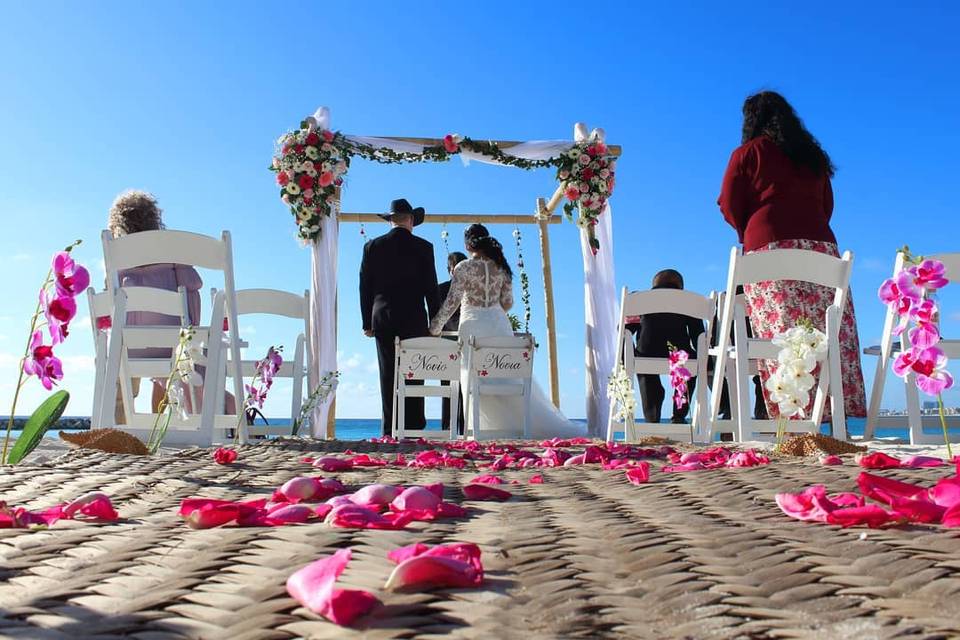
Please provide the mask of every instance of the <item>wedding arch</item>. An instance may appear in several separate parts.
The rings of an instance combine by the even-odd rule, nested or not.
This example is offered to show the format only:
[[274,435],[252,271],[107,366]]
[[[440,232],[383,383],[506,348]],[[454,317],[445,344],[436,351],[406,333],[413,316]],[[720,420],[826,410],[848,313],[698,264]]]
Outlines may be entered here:
[[[427,214],[425,223],[533,224],[538,227],[541,253],[551,399],[559,406],[556,325],[550,256],[549,226],[566,218],[579,226],[584,268],[585,323],[586,413],[591,434],[600,435],[607,419],[606,380],[614,365],[617,302],[614,280],[611,210],[608,199],[614,187],[616,159],[621,155],[620,147],[606,144],[603,129],[588,130],[585,124],[575,124],[573,141],[480,141],[450,133],[442,138],[376,137],[348,135],[331,130],[329,109],[323,106],[301,123],[299,129],[282,135],[270,169],[275,172],[282,199],[293,214],[300,236],[311,247],[310,388],[315,388],[329,373],[337,370],[337,272],[339,223],[382,222],[376,213],[340,212],[340,188],[352,158],[359,157],[384,164],[445,161],[458,154],[463,159],[524,169],[555,168],[558,185],[550,199],[539,197],[533,214]],[[316,407],[310,423],[313,436],[335,438],[335,398],[333,394]],[[563,202],[563,216],[556,212]]]

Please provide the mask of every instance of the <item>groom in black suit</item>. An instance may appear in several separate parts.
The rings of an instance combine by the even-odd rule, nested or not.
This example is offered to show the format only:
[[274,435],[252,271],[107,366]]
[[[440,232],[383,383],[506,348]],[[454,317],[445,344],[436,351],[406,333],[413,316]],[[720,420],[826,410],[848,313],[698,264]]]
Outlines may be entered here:
[[[425,213],[423,207],[413,208],[404,198],[391,202],[390,212],[380,216],[392,224],[389,232],[368,242],[365,246],[360,271],[360,301],[364,335],[376,338],[380,376],[382,407],[382,430],[384,435],[391,434],[392,422],[395,352],[394,340],[428,336],[429,321],[439,310],[438,286],[432,244],[412,234],[413,228],[423,222]],[[405,412],[405,429],[423,429],[426,424],[423,398],[406,399]]]

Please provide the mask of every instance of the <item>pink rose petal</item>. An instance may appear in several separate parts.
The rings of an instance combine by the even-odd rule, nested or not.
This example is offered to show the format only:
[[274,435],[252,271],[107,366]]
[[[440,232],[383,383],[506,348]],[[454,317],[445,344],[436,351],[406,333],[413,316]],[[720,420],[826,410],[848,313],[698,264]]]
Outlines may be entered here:
[[875,452],[870,454],[859,454],[856,458],[857,463],[862,467],[870,469],[882,469],[897,468],[901,466],[901,461],[894,457],[888,455],[882,452]]
[[73,518],[78,513],[93,518],[112,521],[116,520],[120,517],[113,507],[109,497],[100,492],[92,492],[77,498],[68,504],[63,509],[63,517],[68,518]]
[[498,476],[490,474],[486,474],[475,477],[468,482],[474,484],[492,484],[496,485],[503,484],[504,480]]
[[914,468],[926,468],[943,466],[947,463],[942,458],[936,457],[917,455],[912,455],[903,459],[902,464],[903,467]]
[[384,588],[391,591],[400,589],[419,590],[448,587],[457,588],[469,588],[482,584],[483,576],[477,572],[474,565],[454,557],[425,554],[406,559],[397,566],[390,575]]
[[843,463],[842,459],[837,455],[825,455],[820,457],[819,461],[821,465],[827,466],[831,466],[842,465]]
[[463,487],[464,496],[469,500],[494,500],[503,501],[511,498],[513,494],[507,491],[490,485],[480,484],[469,484]]
[[317,459],[312,462],[313,467],[317,468],[325,472],[337,472],[348,471],[353,468],[353,464],[348,460],[328,456]]
[[360,590],[339,589],[335,587],[336,579],[341,575],[352,555],[351,549],[339,549],[335,554],[318,560],[295,572],[286,582],[287,591],[291,597],[310,610],[341,626],[349,625],[357,618],[375,607],[379,602],[373,594]]
[[425,487],[419,486],[413,486],[402,491],[391,503],[392,509],[396,511],[435,511],[442,500],[435,492]]
[[544,484],[544,476],[541,474],[537,474],[532,476],[531,476],[528,482],[530,484]]
[[626,470],[625,475],[628,481],[636,485],[642,484],[649,481],[650,470],[649,463],[642,462],[637,466]]
[[361,488],[348,498],[353,502],[365,506],[385,506],[390,504],[403,490],[402,488],[394,485],[380,484],[372,484]]

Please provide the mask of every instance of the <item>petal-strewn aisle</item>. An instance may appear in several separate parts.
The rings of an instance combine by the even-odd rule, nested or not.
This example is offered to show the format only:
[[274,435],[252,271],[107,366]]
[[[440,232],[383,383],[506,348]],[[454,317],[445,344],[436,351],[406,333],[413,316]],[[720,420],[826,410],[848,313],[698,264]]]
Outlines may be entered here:
[[[31,509],[50,507],[94,490],[108,494],[122,519],[111,523],[63,519],[47,530],[0,529],[0,635],[7,637],[275,638],[424,637],[473,638],[615,638],[934,637],[960,634],[960,613],[954,604],[960,590],[960,541],[955,532],[934,524],[875,530],[803,523],[782,514],[773,495],[823,483],[831,493],[855,490],[860,467],[847,455],[842,466],[822,466],[815,460],[774,460],[768,465],[677,473],[660,471],[666,460],[650,459],[649,482],[633,484],[622,469],[603,470],[601,464],[493,471],[476,467],[417,469],[394,466],[366,466],[328,474],[302,462],[303,457],[351,450],[393,458],[398,450],[411,459],[419,444],[329,443],[277,443],[240,447],[238,459],[228,466],[215,463],[211,450],[185,450],[155,459],[77,452],[45,465],[17,467],[0,471],[0,500]],[[301,475],[335,477],[354,490],[374,482],[402,485],[444,483],[444,500],[467,507],[468,517],[413,522],[401,530],[341,529],[319,522],[303,525],[190,529],[177,514],[182,499],[196,497],[237,500],[266,497],[290,479]],[[481,587],[406,594],[383,591],[384,582],[397,565],[386,556],[391,550],[417,543],[475,542],[482,549],[485,580]],[[353,557],[336,586],[369,591],[383,602],[353,628],[338,627],[303,608],[286,593],[285,581],[297,570],[344,547],[352,547]],[[468,500],[461,488],[483,473],[503,478],[495,487],[513,494],[506,500]],[[871,473],[929,486],[955,472],[947,467],[880,470]]]

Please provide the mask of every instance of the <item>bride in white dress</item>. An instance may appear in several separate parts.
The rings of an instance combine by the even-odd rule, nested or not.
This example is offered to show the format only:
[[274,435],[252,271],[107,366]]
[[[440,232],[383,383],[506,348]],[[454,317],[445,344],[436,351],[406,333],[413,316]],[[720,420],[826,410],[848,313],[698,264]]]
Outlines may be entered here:
[[[460,311],[459,336],[465,345],[471,337],[509,337],[514,335],[507,313],[513,304],[512,271],[503,253],[501,244],[481,224],[473,224],[464,232],[465,247],[471,258],[458,264],[453,273],[449,293],[440,310],[430,323],[431,335],[439,335],[445,323],[459,307]],[[586,426],[569,421],[547,398],[538,385],[534,383],[531,401],[531,422],[528,433],[535,438],[572,437],[586,435]],[[521,406],[518,398],[487,396],[482,399],[480,407],[481,433],[499,437],[520,437]],[[465,385],[466,371],[461,376]]]

